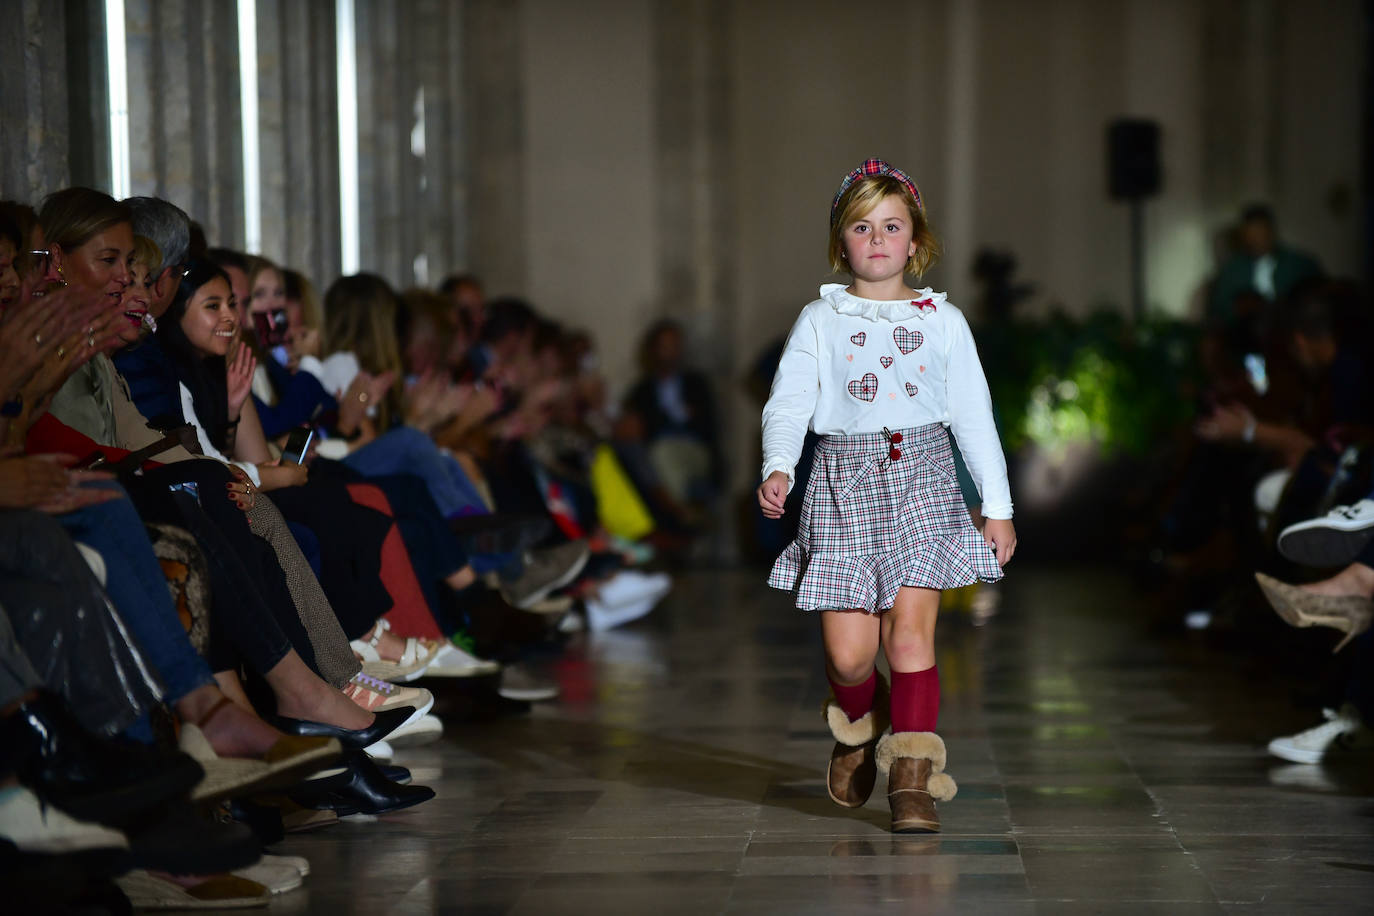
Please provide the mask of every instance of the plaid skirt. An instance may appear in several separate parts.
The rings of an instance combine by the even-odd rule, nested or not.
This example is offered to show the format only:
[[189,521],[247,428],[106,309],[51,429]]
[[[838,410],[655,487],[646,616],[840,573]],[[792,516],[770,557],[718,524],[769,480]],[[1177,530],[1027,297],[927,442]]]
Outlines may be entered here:
[[799,609],[862,609],[870,613],[891,608],[900,586],[946,589],[1003,578],[994,551],[973,526],[959,488],[948,435],[941,424],[901,430],[900,458],[891,459],[885,433],[821,437],[801,510],[797,538],[778,556],[767,582],[772,587],[796,592],[795,603]]

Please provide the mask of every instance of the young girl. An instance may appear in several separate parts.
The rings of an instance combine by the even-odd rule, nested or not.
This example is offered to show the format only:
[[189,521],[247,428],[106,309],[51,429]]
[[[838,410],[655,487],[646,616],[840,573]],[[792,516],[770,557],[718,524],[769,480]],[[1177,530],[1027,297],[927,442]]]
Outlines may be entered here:
[[[861,807],[871,795],[878,768],[887,774],[893,832],[939,832],[935,801],[954,797],[943,741],[935,732],[940,697],[933,638],[941,589],[1000,579],[1016,543],[1005,461],[993,420],[989,391],[966,319],[941,293],[907,288],[904,274],[921,275],[939,256],[917,186],[904,172],[872,158],[846,176],[831,206],[829,252],[832,270],[851,274],[853,283],[822,285],[820,298],[804,307],[788,338],[763,415],[763,480],[757,496],[767,518],[781,517],[808,426],[821,436],[801,512],[797,539],[776,559],[768,584],[795,592],[797,608],[820,611],[827,672],[833,692],[823,711],[836,741],[826,776],[831,799],[844,807]],[[981,535],[972,525],[957,483],[946,425],[951,429],[982,497],[985,525]],[[890,692],[874,668],[879,645],[885,650],[892,676]]]

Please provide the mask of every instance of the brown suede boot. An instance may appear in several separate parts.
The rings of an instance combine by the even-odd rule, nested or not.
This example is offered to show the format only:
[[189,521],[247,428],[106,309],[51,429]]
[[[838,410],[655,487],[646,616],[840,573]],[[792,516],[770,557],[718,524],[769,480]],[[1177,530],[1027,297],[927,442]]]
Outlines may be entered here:
[[875,693],[874,708],[858,720],[851,722],[831,696],[823,705],[823,714],[837,742],[833,748],[827,771],[827,789],[830,799],[842,807],[853,808],[860,807],[866,803],[876,783],[877,770],[875,747],[879,738],[888,727],[888,708],[889,692],[887,683],[879,673]]
[[875,756],[878,768],[888,775],[888,796],[892,814],[892,832],[897,833],[938,833],[941,827],[934,801],[946,801],[956,796],[957,787],[952,778],[943,772],[947,754],[942,739],[932,732],[901,732],[884,736],[878,743]]

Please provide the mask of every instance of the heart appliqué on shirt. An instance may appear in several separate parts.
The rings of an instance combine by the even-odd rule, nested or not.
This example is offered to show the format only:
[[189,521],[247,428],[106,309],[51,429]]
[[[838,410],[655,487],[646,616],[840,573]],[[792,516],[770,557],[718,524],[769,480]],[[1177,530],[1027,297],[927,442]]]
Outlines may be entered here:
[[904,385],[909,397],[915,397],[919,391],[915,384],[909,382]]
[[907,355],[919,348],[923,342],[923,334],[919,331],[912,331],[903,326],[899,326],[893,330],[894,343],[903,355]]
[[875,400],[878,388],[878,380],[876,375],[870,372],[865,374],[861,379],[849,381],[847,386],[850,394],[856,398],[870,403]]
[[890,367],[894,361],[892,357],[888,356],[880,356],[880,362],[883,368],[885,369]]
[[919,371],[923,374],[926,370],[926,366],[924,365],[919,365]]
[[850,336],[851,342],[860,347],[864,346],[866,339],[866,333],[862,331]]

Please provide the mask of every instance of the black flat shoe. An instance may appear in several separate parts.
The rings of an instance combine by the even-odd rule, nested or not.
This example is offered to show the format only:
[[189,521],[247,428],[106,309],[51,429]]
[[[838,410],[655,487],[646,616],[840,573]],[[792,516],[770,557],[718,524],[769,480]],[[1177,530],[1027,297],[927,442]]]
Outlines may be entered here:
[[305,807],[334,810],[341,816],[358,813],[375,815],[399,810],[419,804],[434,797],[434,790],[424,787],[398,784],[388,779],[375,762],[366,753],[356,752],[346,756],[347,773],[307,782],[288,793],[292,800]]
[[186,794],[205,775],[201,767],[188,755],[98,736],[85,730],[58,697],[44,693],[26,702],[0,724],[0,744],[5,760],[24,784],[49,803],[78,818],[120,827],[131,817]]
[[337,738],[345,749],[360,750],[383,739],[410,718],[415,713],[415,707],[406,705],[374,713],[374,723],[365,729],[351,730],[328,724],[279,716],[275,717],[274,725],[287,734],[310,737],[328,737]]

